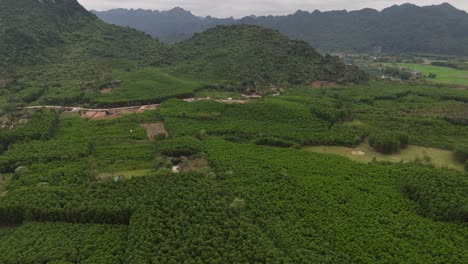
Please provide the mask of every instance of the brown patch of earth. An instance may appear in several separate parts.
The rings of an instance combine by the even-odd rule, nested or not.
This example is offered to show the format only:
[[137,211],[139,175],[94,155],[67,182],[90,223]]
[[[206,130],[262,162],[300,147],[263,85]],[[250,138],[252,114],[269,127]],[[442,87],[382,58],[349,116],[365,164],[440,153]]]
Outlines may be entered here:
[[100,90],[100,93],[103,94],[111,94],[113,92],[113,88],[108,87],[110,88],[105,88]]
[[9,84],[13,82],[13,80],[9,79],[5,79],[7,80],[0,80],[0,88],[4,88],[8,86]]
[[121,114],[117,112],[115,113],[114,113],[107,111],[88,111],[83,114],[81,114],[81,117],[84,118],[92,120],[109,119],[117,118],[121,116]]
[[310,84],[310,86],[313,88],[329,88],[336,87],[337,85],[337,84],[333,82],[323,81],[315,81]]
[[179,165],[181,173],[182,172],[208,172],[210,169],[208,162],[206,159],[184,159]]
[[30,120],[26,119],[22,118],[24,119],[19,119],[18,124],[23,125],[28,123],[29,121]]
[[161,136],[167,137],[168,136],[168,132],[166,130],[163,122],[159,122],[157,123],[153,123],[141,124],[140,126],[145,129],[149,140],[153,140],[158,137]]
[[97,112],[93,111],[88,111],[81,115],[81,117],[89,119],[93,118],[95,114],[96,116]]
[[352,151],[351,154],[355,156],[364,156],[367,154],[365,152],[361,151]]

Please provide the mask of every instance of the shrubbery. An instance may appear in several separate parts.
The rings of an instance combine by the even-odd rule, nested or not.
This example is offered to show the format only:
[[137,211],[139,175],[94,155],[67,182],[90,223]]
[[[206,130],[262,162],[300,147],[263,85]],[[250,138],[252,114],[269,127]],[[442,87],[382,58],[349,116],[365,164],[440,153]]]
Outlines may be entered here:
[[462,145],[455,147],[454,152],[455,157],[457,161],[462,162],[468,161],[468,146]]
[[0,130],[0,149],[5,149],[11,144],[18,141],[43,140],[50,139],[54,134],[56,132],[59,121],[59,117],[57,112],[46,110],[42,111],[42,110],[34,113],[29,120],[28,123],[13,130],[8,130],[4,131]]
[[185,156],[190,156],[204,151],[204,147],[201,141],[195,138],[189,137],[180,137],[182,138],[177,138],[164,140],[157,143],[157,150],[162,154],[168,156],[176,157]]
[[391,154],[397,152],[401,149],[407,147],[409,143],[409,138],[407,134],[399,133],[381,132],[379,133],[374,133],[370,135],[369,140],[369,145],[379,152],[386,154]]
[[258,139],[254,142],[258,145],[262,145],[269,146],[287,148],[292,147],[297,144],[294,142],[281,139],[273,137],[263,137]]
[[351,121],[353,115],[351,110],[349,107],[343,106],[337,105],[339,106],[325,105],[315,105],[311,106],[310,111],[319,118],[331,123],[332,124],[334,124],[340,121]]

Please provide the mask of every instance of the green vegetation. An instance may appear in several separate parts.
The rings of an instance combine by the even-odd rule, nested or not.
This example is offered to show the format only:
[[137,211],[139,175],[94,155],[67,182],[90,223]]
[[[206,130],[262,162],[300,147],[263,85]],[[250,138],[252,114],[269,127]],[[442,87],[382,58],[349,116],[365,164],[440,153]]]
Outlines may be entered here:
[[193,81],[187,81],[164,72],[160,69],[154,68],[143,68],[137,70],[128,72],[121,70],[115,70],[113,73],[113,79],[120,80],[118,87],[112,89],[109,94],[92,95],[89,100],[94,105],[102,106],[123,105],[131,105],[159,103],[170,98],[187,98],[194,97],[193,90],[203,85],[199,82]]
[[24,263],[96,263],[111,264],[120,262],[122,253],[125,249],[125,239],[127,231],[127,226],[105,225],[81,225],[61,223],[27,223],[18,228],[7,239],[0,241],[1,263],[15,263],[19,262]]
[[51,138],[56,131],[57,126],[59,121],[57,113],[50,111],[38,111],[33,114],[30,118],[27,124],[16,128],[13,130],[0,130],[0,152],[6,150],[10,143],[14,143],[19,141],[36,140],[42,139],[42,140]]
[[397,152],[401,149],[403,149],[407,147],[409,143],[408,135],[404,134],[387,132],[381,132],[379,133],[372,133],[369,138],[369,145],[379,152],[386,154],[391,154]]
[[[301,151],[304,146],[355,147],[367,141],[380,152],[395,152],[410,144],[455,151],[451,161],[467,162],[468,136],[466,108],[468,96],[465,90],[433,88],[381,81],[335,87],[309,88],[310,81],[317,80],[344,83],[364,81],[367,75],[331,56],[322,56],[305,43],[290,40],[276,32],[253,26],[218,27],[175,46],[167,47],[138,32],[104,24],[88,13],[74,0],[7,0],[0,3],[0,32],[6,36],[6,51],[12,51],[9,44],[24,40],[13,55],[6,58],[8,69],[0,81],[4,111],[0,136],[0,263],[324,263],[468,263],[466,249],[468,202],[466,172],[426,165],[430,162],[393,163],[385,162],[358,163],[343,157]],[[83,118],[77,113],[17,108],[26,104],[76,104],[101,107],[160,102],[158,109],[124,115],[109,114],[100,119]],[[211,95],[215,97],[241,92],[258,92],[262,99],[228,103],[212,100],[179,100],[197,93]],[[169,132],[151,142],[144,126]]]
[[466,186],[468,186],[468,178],[462,177],[457,173],[442,172],[441,170],[433,170],[423,175],[410,170],[406,173],[401,182],[403,193],[411,200],[415,201],[420,207],[420,213],[430,218],[443,221],[455,221],[464,222],[468,221],[468,208],[466,207],[468,202],[466,194]]
[[421,73],[423,77],[432,82],[442,83],[449,84],[454,84],[468,86],[468,70],[462,70],[446,67],[429,65],[415,64],[410,64],[400,63],[396,66],[413,70]]
[[286,83],[295,84],[302,84],[317,80],[335,81],[340,83],[361,82],[368,78],[353,66],[347,66],[335,57],[327,56],[323,57],[308,44],[300,41],[293,41],[275,31],[255,26],[240,25],[238,26],[220,26],[197,35],[190,39],[176,46],[178,60],[182,62],[175,67],[176,71],[186,76],[201,76],[205,79],[216,82],[222,80],[243,82],[243,86],[269,85]]
[[203,151],[203,147],[202,143],[198,140],[194,138],[184,137],[179,138],[170,139],[158,142],[157,146],[157,150],[163,155],[175,157],[188,156],[194,155]]
[[262,91],[274,86],[288,86],[292,84],[306,84],[315,80],[325,80],[342,83],[362,82],[367,80],[367,76],[353,66],[348,66],[336,57],[319,55],[308,43],[291,40],[275,31],[248,25],[215,28],[177,45],[167,46],[136,30],[106,24],[80,6],[76,0],[49,1],[25,0],[7,0],[0,3],[0,31],[5,36],[0,44],[2,58],[0,80],[0,105],[3,110],[13,111],[24,105],[77,105],[103,107],[122,106],[163,102],[170,98],[180,98],[193,97],[194,93],[206,89],[214,88],[220,91]]
[[[466,101],[466,94],[459,90],[427,88],[379,82],[364,86],[315,89],[299,87],[285,91],[281,96],[273,96],[243,104],[225,104],[210,100],[187,102],[175,99],[164,102],[159,110],[104,120],[89,120],[65,114],[43,138],[31,132],[31,137],[12,142],[0,158],[3,170],[12,172],[0,200],[0,217],[1,227],[0,262],[11,263],[19,259],[24,263],[33,263],[33,259],[49,262],[115,263],[115,259],[128,263],[151,263],[190,262],[213,263],[240,262],[304,262],[341,263],[360,262],[367,263],[401,261],[440,263],[465,263],[466,211],[466,177],[462,172],[415,163],[357,163],[339,156],[311,153],[297,148],[308,145],[357,146],[370,136],[392,128],[407,134],[413,144],[452,149],[454,142],[463,147],[468,137],[465,124],[448,121]],[[170,138],[150,142],[140,124],[164,122]],[[37,111],[19,130],[34,125],[32,117],[45,120],[55,112]],[[171,173],[171,166],[180,165],[181,173]]]

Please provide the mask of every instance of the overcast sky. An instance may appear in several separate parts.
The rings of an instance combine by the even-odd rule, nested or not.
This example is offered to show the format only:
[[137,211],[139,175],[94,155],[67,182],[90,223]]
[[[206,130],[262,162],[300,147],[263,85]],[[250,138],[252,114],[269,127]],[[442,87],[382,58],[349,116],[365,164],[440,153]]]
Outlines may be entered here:
[[396,4],[400,4],[408,2],[420,5],[432,5],[447,2],[460,9],[468,10],[468,0],[376,0],[77,0],[88,9],[105,10],[116,8],[139,8],[157,10],[167,10],[177,6],[184,8],[191,11],[196,15],[203,16],[211,15],[217,17],[240,17],[250,15],[280,15],[293,13],[298,10],[312,11],[316,9],[324,11],[341,9],[354,10],[368,7],[377,9],[381,9]]

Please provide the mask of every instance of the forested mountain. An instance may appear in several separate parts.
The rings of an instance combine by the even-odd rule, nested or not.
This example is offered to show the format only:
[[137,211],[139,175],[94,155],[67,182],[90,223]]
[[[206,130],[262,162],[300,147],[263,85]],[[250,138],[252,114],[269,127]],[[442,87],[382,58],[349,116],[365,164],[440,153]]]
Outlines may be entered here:
[[273,30],[251,25],[237,25],[235,26],[218,26],[194,37],[175,46],[177,66],[176,71],[188,75],[200,73],[206,78],[216,79],[235,80],[246,82],[262,82],[266,84],[279,84],[283,82],[295,84],[309,83],[315,80],[322,80],[333,81],[341,83],[359,82],[368,78],[355,67],[343,64],[338,58],[327,55],[323,56],[305,42],[292,40]]
[[[396,5],[383,10],[365,9],[358,11],[339,11],[321,12],[317,10],[312,12],[301,11],[285,16],[246,17],[234,22],[258,25],[275,29],[292,38],[307,41],[315,47],[325,52],[377,52],[395,53],[410,52],[443,54],[468,55],[468,14],[446,3],[440,5],[420,7],[412,4]],[[173,32],[182,39],[194,33],[199,32],[213,24],[228,23],[233,23],[232,19],[221,20],[210,17],[200,18],[178,9],[166,12],[135,10],[113,10],[102,12],[95,12],[99,17],[108,22],[132,27],[143,30],[164,42],[176,42],[179,38],[169,37],[161,32]]]
[[[360,81],[367,79],[357,68],[346,65],[335,57],[321,55],[305,42],[293,41],[273,30],[248,25],[226,26],[215,28],[177,45],[165,45],[138,30],[107,24],[86,10],[75,0],[1,0],[0,5],[0,31],[2,35],[0,42],[0,84],[4,89],[0,94],[13,110],[22,104],[51,104],[68,105],[101,103],[108,105],[149,102],[156,103],[171,97],[192,97],[194,89],[214,85],[223,88],[254,88],[258,84],[272,85],[283,84],[305,84],[315,80],[323,80],[343,83]],[[103,88],[118,88],[110,96],[100,93]]]
[[112,26],[102,22],[86,10],[75,0],[1,0],[0,5],[0,30],[2,37],[0,43],[0,54],[1,58],[0,67],[30,66],[38,64],[64,62],[70,61],[75,63],[82,60],[92,60],[108,58],[125,58],[137,60],[152,58],[154,61],[162,50],[162,46],[143,33],[127,28]]

